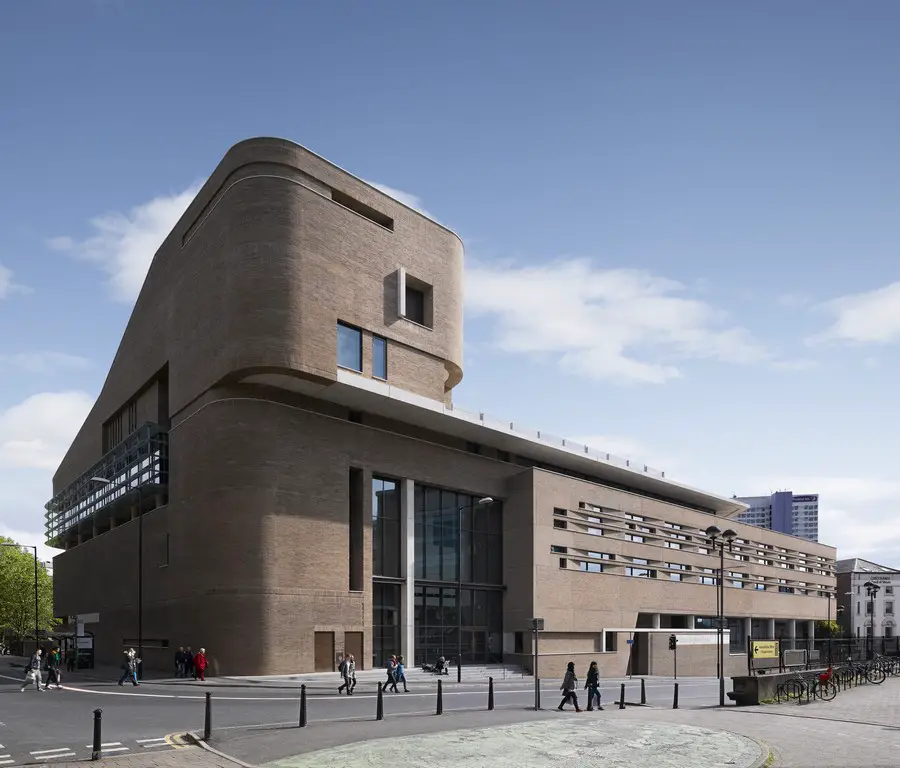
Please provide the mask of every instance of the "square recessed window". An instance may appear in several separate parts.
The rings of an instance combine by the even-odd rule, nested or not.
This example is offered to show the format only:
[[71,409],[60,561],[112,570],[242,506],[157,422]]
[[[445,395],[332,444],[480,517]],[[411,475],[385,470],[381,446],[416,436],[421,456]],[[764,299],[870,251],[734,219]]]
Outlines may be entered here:
[[399,268],[398,273],[398,297],[399,301],[398,312],[400,316],[412,322],[433,329],[434,318],[433,305],[433,289],[431,285],[419,279],[407,274],[405,268]]
[[387,380],[387,340],[378,336],[373,336],[373,371],[372,375],[376,378]]
[[423,291],[407,284],[405,297],[406,301],[406,318],[425,326],[425,295]]
[[361,372],[362,368],[362,335],[360,329],[338,322],[337,331],[337,360],[338,366]]

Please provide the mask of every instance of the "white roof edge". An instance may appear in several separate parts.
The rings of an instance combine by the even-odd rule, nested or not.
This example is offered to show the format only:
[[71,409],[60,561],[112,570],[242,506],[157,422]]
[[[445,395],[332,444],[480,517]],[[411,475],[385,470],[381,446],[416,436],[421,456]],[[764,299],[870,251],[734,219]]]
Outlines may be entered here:
[[440,402],[346,370],[337,369],[337,382],[415,407],[425,409],[444,417],[466,422],[518,441],[551,449],[558,455],[559,463],[564,464],[566,457],[588,458],[600,465],[627,472],[637,477],[644,478],[684,492],[699,495],[713,502],[715,507],[730,506],[731,510],[723,510],[723,517],[729,517],[746,509],[747,505],[737,500],[690,486],[667,478],[663,472],[651,468],[645,464],[617,457],[610,453],[593,450],[588,446],[537,430],[528,430],[523,427],[516,428],[515,422],[504,421],[491,417],[483,412],[472,412]]

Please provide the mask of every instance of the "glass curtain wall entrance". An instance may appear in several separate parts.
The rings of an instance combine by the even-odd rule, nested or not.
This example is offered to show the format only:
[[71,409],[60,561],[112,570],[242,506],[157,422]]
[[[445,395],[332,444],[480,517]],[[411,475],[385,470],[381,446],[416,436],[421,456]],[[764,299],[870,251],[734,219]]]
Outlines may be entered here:
[[433,663],[441,656],[451,659],[461,655],[463,663],[491,663],[502,661],[502,502],[496,501],[482,505],[478,504],[480,497],[416,484],[415,489],[415,606],[415,664]]

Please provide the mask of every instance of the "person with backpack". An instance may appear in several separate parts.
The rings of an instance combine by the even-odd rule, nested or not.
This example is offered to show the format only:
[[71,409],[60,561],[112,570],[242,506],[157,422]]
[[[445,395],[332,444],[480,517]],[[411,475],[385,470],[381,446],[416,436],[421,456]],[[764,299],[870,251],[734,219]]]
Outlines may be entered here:
[[355,664],[351,654],[343,658],[339,666],[339,671],[343,681],[342,685],[338,689],[338,693],[342,694],[345,689],[348,695],[352,695],[352,690],[355,679]]
[[26,675],[21,690],[22,693],[31,684],[35,685],[36,690],[41,691],[42,674],[41,673],[41,663],[42,651],[38,648],[31,657],[26,666]]
[[586,677],[585,689],[587,690],[587,711],[592,711],[594,699],[596,701],[598,710],[603,711],[601,704],[601,696],[599,688],[599,670],[597,662],[593,661],[590,665]]
[[393,692],[399,692],[397,686],[397,656],[391,656],[386,665],[387,677],[387,681],[383,688],[388,687]]
[[50,651],[47,656],[46,666],[48,671],[48,677],[43,690],[49,690],[51,684],[55,684],[57,690],[61,690],[60,661],[59,649],[54,647]]

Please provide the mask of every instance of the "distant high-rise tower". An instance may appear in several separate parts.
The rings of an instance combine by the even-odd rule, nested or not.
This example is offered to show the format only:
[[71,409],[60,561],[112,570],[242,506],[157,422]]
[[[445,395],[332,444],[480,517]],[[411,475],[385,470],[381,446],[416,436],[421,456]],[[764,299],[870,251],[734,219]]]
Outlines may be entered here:
[[780,491],[767,496],[738,497],[739,500],[749,505],[749,509],[736,517],[743,522],[813,541],[818,541],[818,494],[795,495],[790,491]]

